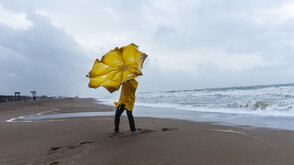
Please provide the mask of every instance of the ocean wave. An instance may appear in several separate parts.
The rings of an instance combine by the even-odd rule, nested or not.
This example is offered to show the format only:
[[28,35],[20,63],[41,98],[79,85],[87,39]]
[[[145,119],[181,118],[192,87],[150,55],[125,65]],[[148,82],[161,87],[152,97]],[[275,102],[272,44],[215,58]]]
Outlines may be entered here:
[[[138,93],[137,96],[135,105],[142,106],[164,108],[171,108],[183,110],[206,112],[228,113],[241,114],[247,114],[271,116],[294,116],[294,85],[277,85],[275,86],[258,86],[254,87],[232,88],[225,88],[211,89],[199,90],[162,92],[144,93]],[[118,95],[111,95],[106,98],[100,98],[99,100],[109,105],[113,105],[113,102],[117,100]]]

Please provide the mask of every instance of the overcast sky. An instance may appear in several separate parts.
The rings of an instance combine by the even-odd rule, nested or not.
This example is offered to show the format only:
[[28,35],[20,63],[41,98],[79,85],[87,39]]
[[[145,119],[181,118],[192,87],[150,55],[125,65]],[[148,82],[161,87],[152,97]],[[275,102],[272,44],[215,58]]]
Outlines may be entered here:
[[95,60],[105,54],[112,49],[134,43],[138,45],[140,50],[149,56],[143,71],[144,77],[138,78],[139,84],[138,92],[225,87],[270,84],[294,83],[294,1],[272,0],[144,0],[118,0],[112,1],[78,0],[0,0],[0,94],[13,94],[16,90],[27,96],[31,90],[36,90],[38,95],[51,95],[74,96],[79,92],[79,96],[97,96],[106,93],[105,89],[88,89],[88,78],[84,76],[90,71]]

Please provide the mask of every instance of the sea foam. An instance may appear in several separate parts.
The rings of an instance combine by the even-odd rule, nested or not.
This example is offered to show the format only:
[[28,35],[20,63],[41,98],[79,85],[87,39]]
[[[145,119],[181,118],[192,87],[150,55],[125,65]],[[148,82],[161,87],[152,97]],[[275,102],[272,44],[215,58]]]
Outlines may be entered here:
[[[250,87],[219,88],[215,89],[190,90],[180,91],[157,92],[147,93],[137,93],[134,113],[136,116],[149,117],[170,118],[204,122],[217,122],[235,125],[242,125],[282,129],[287,129],[294,130],[294,84],[288,84],[286,85],[256,86]],[[118,100],[119,96],[119,91],[113,95],[99,98],[99,103],[102,103],[113,106],[113,102]]]

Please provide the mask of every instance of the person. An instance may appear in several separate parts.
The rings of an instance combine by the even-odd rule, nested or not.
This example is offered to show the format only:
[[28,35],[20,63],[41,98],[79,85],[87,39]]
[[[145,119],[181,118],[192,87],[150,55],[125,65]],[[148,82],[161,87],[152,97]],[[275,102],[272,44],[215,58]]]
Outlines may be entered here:
[[125,109],[127,114],[127,115],[131,132],[134,135],[136,135],[136,131],[134,118],[132,114],[133,109],[135,100],[135,94],[138,84],[138,82],[134,79],[133,79],[126,81],[123,85],[121,91],[119,102],[114,102],[116,110],[114,122],[115,127],[114,130],[113,134],[115,134],[119,133],[119,130],[120,118]]

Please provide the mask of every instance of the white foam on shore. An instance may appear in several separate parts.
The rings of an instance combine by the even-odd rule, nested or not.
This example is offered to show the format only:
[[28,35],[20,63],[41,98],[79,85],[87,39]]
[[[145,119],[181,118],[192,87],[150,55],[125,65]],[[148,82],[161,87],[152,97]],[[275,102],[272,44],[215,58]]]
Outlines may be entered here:
[[234,133],[239,134],[246,135],[246,133],[238,131],[235,131],[231,129],[227,130],[215,129],[211,129],[212,131],[223,132],[230,133]]
[[240,134],[250,138],[252,138],[256,140],[272,147],[276,148],[274,145],[268,142],[263,139],[260,138],[256,136],[253,136],[247,133],[239,131],[235,131],[231,129],[226,130],[216,129],[211,129],[209,130],[220,132],[231,133]]
[[[167,118],[186,120],[201,122],[213,122],[220,123],[225,125],[244,126],[261,127],[277,129],[294,130],[294,84],[284,85],[260,86],[249,87],[229,88],[180,91],[141,93],[136,94],[136,99],[134,111],[134,115],[144,117]],[[113,102],[118,100],[119,96],[119,92],[115,94],[97,98],[97,103],[114,106]]]
[[26,117],[27,116],[18,116],[20,117],[9,119],[10,120],[6,120],[6,122],[15,122],[15,120],[20,119],[22,119]]
[[8,122],[13,122],[17,119],[19,118],[13,118],[5,121]]
[[[136,94],[136,100],[135,105],[157,108],[172,108],[184,111],[189,111],[221,113],[234,114],[249,115],[273,117],[294,117],[294,84],[286,85],[260,86],[251,87],[233,88],[211,89],[201,90],[179,91],[162,92],[142,93]],[[98,102],[108,105],[113,106],[113,102],[118,100],[119,96],[119,92],[112,95],[107,95],[104,97],[97,98]]]
[[246,127],[250,126],[251,127],[255,127],[277,129],[290,130],[294,130],[294,117],[279,117],[263,116],[243,114],[217,113],[219,112],[208,112],[186,111],[182,111],[177,109],[171,108],[158,108],[139,106],[135,106],[133,113],[135,117],[146,117],[165,118],[185,120],[199,122],[211,122],[216,124],[229,126]]
[[113,116],[114,114],[114,112],[82,112],[78,113],[66,113],[54,114],[40,115],[36,114],[38,115],[21,116],[17,118],[13,118],[8,120],[5,121],[7,122],[31,122],[39,120],[43,120],[50,121],[50,119],[70,118],[75,117],[84,117],[101,116]]
[[[24,119],[25,119],[29,117],[38,116],[42,115],[46,113],[50,113],[55,111],[59,111],[60,109],[55,108],[54,110],[46,111],[39,113],[31,115],[25,116],[21,116],[4,121],[7,122],[31,122],[33,121],[23,120]],[[15,120],[20,120],[18,121]]]

